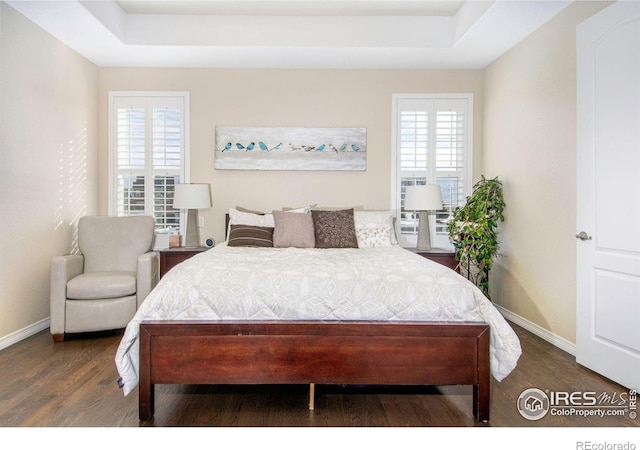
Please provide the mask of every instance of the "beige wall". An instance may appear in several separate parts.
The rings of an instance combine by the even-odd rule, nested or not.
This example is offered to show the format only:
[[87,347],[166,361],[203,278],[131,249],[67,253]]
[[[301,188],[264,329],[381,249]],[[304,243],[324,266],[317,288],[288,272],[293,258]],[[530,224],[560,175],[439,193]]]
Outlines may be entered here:
[[0,207],[3,215],[0,225],[3,254],[0,264],[0,339],[35,324],[45,324],[49,314],[49,266],[51,257],[69,252],[72,247],[72,225],[80,215],[97,212],[96,149],[97,123],[97,68],[5,4],[0,2]]
[[[190,92],[191,136],[191,181],[211,183],[214,207],[199,212],[205,219],[205,226],[201,231],[201,238],[214,237],[218,242],[224,238],[224,212],[236,205],[267,211],[285,206],[299,206],[313,203],[338,206],[361,205],[369,209],[389,208],[391,204],[391,118],[393,93],[422,93],[461,92],[474,94],[475,117],[474,126],[475,176],[479,177],[480,148],[482,124],[482,71],[473,70],[443,71],[237,70],[193,69],[121,69],[101,68],[99,87],[100,116],[99,145],[99,211],[107,214],[108,159],[107,134],[108,92],[116,90],[174,90]],[[213,152],[216,126],[367,127],[367,170],[363,172],[240,171],[214,170]]]
[[[174,90],[191,92],[191,181],[212,183],[214,207],[201,213],[206,217],[202,237],[223,238],[222,214],[234,204],[264,210],[313,203],[388,208],[390,203],[391,94],[414,92],[469,92],[474,94],[474,180],[482,174],[503,178],[507,203],[506,220],[501,229],[502,254],[492,274],[493,299],[507,309],[570,342],[575,338],[575,25],[604,7],[602,3],[582,2],[574,4],[483,71],[332,71],[97,68],[1,2],[0,74],[0,205],[8,218],[1,222],[5,253],[0,271],[0,339],[48,318],[49,263],[51,256],[69,252],[73,244],[72,225],[80,214],[107,213],[107,98],[109,90]],[[213,170],[214,128],[218,126],[366,126],[368,133],[368,163],[366,172],[247,172]]]
[[492,64],[485,70],[484,97],[484,132],[482,170],[488,177],[498,176],[503,180],[506,204],[506,220],[501,228],[502,254],[492,272],[491,286],[492,300],[508,310],[570,342],[575,343],[576,267],[576,218],[576,79],[575,26],[607,5],[599,2],[580,2],[572,5]]

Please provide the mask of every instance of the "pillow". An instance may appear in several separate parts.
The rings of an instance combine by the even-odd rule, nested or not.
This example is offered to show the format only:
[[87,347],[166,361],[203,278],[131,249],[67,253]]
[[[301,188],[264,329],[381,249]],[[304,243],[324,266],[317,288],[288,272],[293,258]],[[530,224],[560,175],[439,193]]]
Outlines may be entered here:
[[230,226],[236,224],[251,225],[263,227],[274,227],[273,215],[269,214],[257,214],[242,212],[230,207],[229,212],[229,228],[227,231],[227,237],[229,234]]
[[349,209],[353,209],[354,211],[363,210],[363,206],[360,205],[351,207],[351,206],[347,207],[323,206],[317,206],[315,205],[311,207],[313,210],[328,211],[345,210]]
[[306,205],[308,206],[298,207],[283,207],[281,211],[296,212],[310,213],[312,208],[316,208],[316,205]]
[[388,225],[383,227],[373,228],[364,228],[356,229],[356,235],[359,248],[371,247],[392,246],[391,237],[391,229]]
[[354,211],[354,221],[356,230],[369,229],[373,229],[387,226],[389,227],[391,243],[394,245],[398,244],[397,238],[395,232],[395,219],[391,211]]
[[243,246],[252,247],[273,247],[273,237],[274,227],[261,227],[250,225],[235,224],[230,226],[230,231],[227,245],[231,247],[239,247]]
[[274,210],[272,214],[274,219],[274,247],[287,247],[310,248],[315,247],[315,240],[312,215],[308,214],[296,212],[287,212]]
[[315,237],[316,248],[358,248],[358,244],[355,230],[354,219],[354,209],[348,209],[346,210],[332,211],[316,210],[312,210],[312,214]]
[[245,208],[240,206],[236,206],[235,209],[240,212],[250,213],[260,215],[264,215],[265,213],[258,211]]
[[238,210],[230,207],[229,214],[230,220],[230,224],[240,224],[260,226],[272,227],[274,226],[273,217],[271,214],[257,214],[238,211]]

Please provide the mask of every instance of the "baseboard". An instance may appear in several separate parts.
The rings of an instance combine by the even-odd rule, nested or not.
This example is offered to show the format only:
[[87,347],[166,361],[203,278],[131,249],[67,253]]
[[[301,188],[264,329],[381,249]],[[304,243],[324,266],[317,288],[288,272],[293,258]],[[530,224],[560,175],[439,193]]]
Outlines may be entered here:
[[573,343],[561,337],[518,315],[496,304],[493,304],[503,316],[508,320],[525,329],[535,335],[541,338],[564,351],[574,356],[576,355],[576,345]]
[[50,324],[50,319],[46,318],[29,326],[8,335],[0,338],[0,351],[27,338],[49,328]]

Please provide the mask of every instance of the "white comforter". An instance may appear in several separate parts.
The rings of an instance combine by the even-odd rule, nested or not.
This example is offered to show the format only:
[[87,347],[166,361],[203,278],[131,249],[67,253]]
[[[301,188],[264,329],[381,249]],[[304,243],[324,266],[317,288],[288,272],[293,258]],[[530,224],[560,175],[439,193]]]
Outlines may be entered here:
[[356,320],[433,321],[482,321],[491,325],[491,372],[499,382],[514,369],[521,352],[519,340],[505,320],[478,288],[454,271],[397,246],[349,249],[247,248],[221,245],[188,259],[168,272],[145,300],[128,326],[116,354],[116,365],[123,382],[125,395],[132,391],[138,383],[139,346],[138,341],[139,322],[146,320],[178,320],[201,319],[224,320]]

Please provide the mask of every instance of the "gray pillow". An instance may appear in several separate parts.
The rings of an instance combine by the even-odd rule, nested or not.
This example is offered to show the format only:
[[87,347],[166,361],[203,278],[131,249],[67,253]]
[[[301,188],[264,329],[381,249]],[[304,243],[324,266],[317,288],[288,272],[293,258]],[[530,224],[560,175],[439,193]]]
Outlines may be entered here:
[[275,210],[272,212],[274,219],[274,247],[287,247],[310,248],[315,247],[315,240],[313,224],[313,220],[311,214],[299,212],[288,212]]

